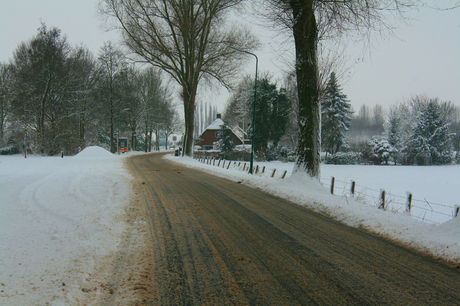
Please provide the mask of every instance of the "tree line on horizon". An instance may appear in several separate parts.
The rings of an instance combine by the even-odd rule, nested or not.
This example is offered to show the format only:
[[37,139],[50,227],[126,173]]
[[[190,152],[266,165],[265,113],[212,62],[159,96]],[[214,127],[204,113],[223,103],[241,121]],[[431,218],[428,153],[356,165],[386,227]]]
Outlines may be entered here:
[[71,47],[59,29],[55,28],[48,29],[43,23],[35,36],[28,41],[20,43],[14,52],[12,60],[8,63],[0,63],[0,148],[1,154],[25,152],[47,155],[55,155],[61,152],[71,155],[77,153],[77,149],[92,145],[98,145],[112,152],[116,151],[116,138],[122,136],[130,138],[130,147],[141,150],[151,150],[151,139],[156,139],[157,148],[160,132],[167,137],[180,127],[178,114],[172,102],[171,94],[165,85],[160,71],[153,68],[141,69],[130,63],[120,49],[110,42],[105,43],[101,48],[97,58],[84,47]]
[[[229,22],[228,16],[236,8],[248,9],[243,0],[156,1],[133,1],[99,0],[101,16],[107,17],[108,23],[120,31],[124,45],[129,49],[136,61],[146,63],[163,71],[181,88],[179,94],[183,103],[184,117],[184,155],[192,156],[195,133],[197,101],[197,94],[201,85],[211,82],[215,82],[228,88],[232,88],[242,62],[260,45],[257,37],[246,28],[234,22]],[[422,4],[417,0],[365,1],[315,1],[311,0],[275,1],[251,1],[258,10],[250,12],[259,17],[261,22],[271,22],[281,35],[288,33],[293,43],[295,84],[286,88],[286,95],[291,89],[295,90],[296,100],[290,100],[296,108],[295,114],[287,122],[296,128],[291,138],[296,140],[294,172],[303,172],[309,176],[318,179],[320,171],[321,125],[322,78],[329,76],[320,70],[323,64],[323,44],[328,41],[339,45],[344,38],[360,40],[370,37],[371,33],[391,33],[395,26],[395,22],[404,21],[407,12]],[[109,134],[113,134],[112,122]]]
[[[350,103],[339,84],[336,74],[332,72],[321,96],[321,143],[323,158],[326,163],[345,164],[389,164],[387,163],[413,165],[445,164],[459,162],[460,140],[460,109],[451,102],[440,101],[438,97],[432,98],[422,95],[415,96],[406,101],[390,106],[387,111],[380,105],[376,105],[372,108],[363,104],[356,114],[352,108]],[[261,85],[257,92],[258,98],[256,104],[256,136],[255,147],[256,157],[260,160],[272,160],[279,159],[295,161],[294,153],[297,127],[296,99],[295,82],[287,78],[284,85],[277,90],[278,86],[265,72],[260,84],[271,84],[272,91],[268,91]],[[254,92],[254,81],[247,75],[240,83],[228,101],[223,116],[225,123],[222,134],[231,127],[239,126],[251,136],[252,126],[252,107]],[[286,96],[280,104],[280,93]],[[268,116],[264,114],[264,110],[273,113]]]
[[162,69],[174,79],[179,87],[184,110],[185,128],[183,154],[191,157],[193,153],[196,121],[197,93],[201,85],[212,81],[231,89],[243,61],[260,46],[257,37],[246,28],[233,20],[229,22],[230,13],[245,11],[258,18],[260,23],[270,23],[277,32],[293,42],[294,65],[297,99],[294,104],[297,108],[295,157],[295,166],[293,172],[300,172],[317,179],[320,173],[321,127],[320,108],[321,92],[319,84],[325,75],[319,69],[322,59],[322,43],[328,41],[339,44],[342,38],[361,40],[370,37],[372,33],[391,33],[395,26],[395,21],[404,21],[406,12],[419,6],[419,0],[359,1],[270,0],[264,1],[219,0],[178,1],[134,1],[100,0],[101,12],[122,35],[124,43],[138,60]]

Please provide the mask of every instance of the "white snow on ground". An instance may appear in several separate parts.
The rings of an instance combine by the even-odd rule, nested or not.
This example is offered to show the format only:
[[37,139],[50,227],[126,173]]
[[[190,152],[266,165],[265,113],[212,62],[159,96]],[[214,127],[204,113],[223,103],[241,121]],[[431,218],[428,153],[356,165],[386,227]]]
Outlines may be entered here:
[[129,174],[122,164],[123,158],[98,147],[88,147],[75,157],[46,157],[0,156],[0,305],[79,305],[84,295],[81,288],[105,257],[117,250],[118,240],[125,226],[119,217],[130,200],[132,188]]
[[[220,166],[205,164],[193,159],[184,157],[180,158],[167,155],[168,158],[176,162],[255,187],[330,216],[350,226],[368,229],[376,233],[388,236],[405,244],[423,251],[428,252],[437,257],[460,263],[460,217],[451,219],[439,225],[419,221],[406,214],[382,210],[349,197],[334,195],[330,194],[328,185],[323,185],[303,174],[296,174],[281,180],[280,176],[285,171],[292,172],[293,164],[277,162],[273,163],[258,163],[260,168],[266,167],[267,176],[251,175],[239,170]],[[439,194],[454,194],[441,199],[447,204],[453,204],[449,199],[458,200],[458,188],[460,181],[460,166],[449,166],[439,169],[435,167],[394,167],[390,170],[386,167],[364,166],[344,166],[322,165],[321,169],[323,174],[333,175],[344,181],[355,179],[357,183],[372,188],[395,188],[395,193],[401,190],[411,190],[419,198],[429,197],[433,198]],[[431,187],[426,189],[416,188],[418,184]],[[274,168],[278,174],[274,178],[270,178]],[[390,175],[380,174],[384,171],[395,171]],[[436,189],[443,185],[448,186],[443,190]],[[354,170],[358,173],[354,179]],[[361,172],[355,169],[362,167]],[[405,169],[406,173],[402,174]]]
[[[0,156],[0,305],[79,305],[84,303],[85,294],[82,290],[105,259],[115,254],[123,232],[127,226],[123,220],[124,210],[132,195],[131,176],[123,166],[123,160],[127,155],[114,155],[99,147],[90,147],[73,157],[46,157]],[[203,164],[189,158],[179,158],[167,155],[174,161],[259,188],[331,216],[351,226],[363,227],[394,238],[440,257],[460,263],[460,218],[452,219],[438,226],[418,221],[404,214],[383,211],[350,198],[329,195],[328,188],[302,175],[282,179],[248,175],[244,172]],[[396,185],[404,183],[400,190],[411,190],[417,198],[436,197],[433,192],[414,188],[425,179],[437,189],[444,184],[449,188],[437,192],[446,193],[458,192],[452,187],[459,185],[459,166],[447,166],[436,177],[431,167],[407,167],[415,185],[408,187],[401,173],[397,172],[406,167],[395,167],[398,179]],[[366,167],[360,172],[354,168],[322,165],[323,176],[334,175],[341,180],[355,179],[359,184],[373,188],[394,188],[385,186],[386,182],[370,179],[364,173],[377,171],[378,167]],[[277,168],[278,173],[292,169],[292,164],[278,163],[266,163],[268,167]],[[447,199],[438,201],[449,205],[451,200]],[[453,196],[458,199],[458,193]]]

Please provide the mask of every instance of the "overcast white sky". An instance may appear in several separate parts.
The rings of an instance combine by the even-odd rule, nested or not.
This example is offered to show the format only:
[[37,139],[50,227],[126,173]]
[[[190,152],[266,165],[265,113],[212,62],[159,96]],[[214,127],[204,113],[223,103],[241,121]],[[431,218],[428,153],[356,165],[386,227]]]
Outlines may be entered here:
[[[352,76],[346,81],[342,81],[343,92],[348,96],[354,109],[358,110],[363,103],[371,106],[378,104],[386,106],[394,104],[416,94],[425,94],[431,97],[437,97],[445,101],[451,101],[460,106],[460,8],[449,11],[439,11],[423,8],[411,15],[414,19],[409,26],[404,26],[395,32],[396,36],[386,40],[378,39],[370,53],[363,53],[362,46],[350,46],[348,53],[352,62],[364,56],[364,60],[355,65],[347,74]],[[102,28],[102,23],[97,14],[97,0],[0,0],[0,61],[5,62],[13,57],[13,53],[19,43],[31,39],[37,32],[41,20],[49,27],[58,27],[67,38],[71,45],[84,44],[97,56],[100,47],[107,40],[118,41],[117,32],[105,32]],[[281,75],[280,68],[284,64],[278,60],[278,54],[273,53],[273,43],[258,51],[260,71],[270,71],[277,76]],[[222,110],[228,96],[224,89],[220,91],[201,95],[201,101],[214,103]],[[449,6],[459,1],[437,0],[428,2],[441,6]],[[252,57],[247,64],[247,72],[255,71]],[[264,31],[255,27],[254,32],[260,35]],[[263,42],[270,41],[266,37],[262,37]]]

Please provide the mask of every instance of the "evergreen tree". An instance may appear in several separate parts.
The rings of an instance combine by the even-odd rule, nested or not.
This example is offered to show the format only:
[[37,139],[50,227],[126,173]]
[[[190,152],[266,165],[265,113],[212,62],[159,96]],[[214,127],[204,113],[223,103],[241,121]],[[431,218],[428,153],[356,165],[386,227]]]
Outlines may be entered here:
[[332,72],[326,90],[326,97],[322,104],[322,144],[323,150],[332,154],[337,152],[346,145],[346,142],[344,132],[348,130],[350,126],[351,120],[350,114],[352,113],[350,104],[347,96],[343,94],[341,89],[338,83],[334,72]]
[[221,139],[215,144],[216,149],[221,151],[224,159],[228,159],[228,154],[233,150],[234,146],[233,137],[232,139],[231,133],[232,135],[232,130],[228,124],[224,122],[225,123],[221,125],[221,129],[218,131],[216,136]]
[[383,161],[387,166],[390,158],[390,156],[394,155],[395,150],[397,153],[397,149],[393,146],[390,143],[387,139],[377,140],[374,136],[370,141],[373,146],[373,151],[377,159],[376,160],[380,165]]
[[[272,141],[275,148],[286,133],[287,124],[291,113],[291,99],[284,88],[278,90],[276,84],[270,82],[269,76],[264,76],[258,81],[257,86],[256,116],[254,142],[254,149],[259,158],[263,159],[266,155],[269,142]],[[224,112],[226,118],[230,121],[233,126],[238,125],[247,133],[249,139],[252,139],[252,123],[254,92],[254,81],[249,77],[245,77],[240,83],[230,99]]]
[[418,115],[418,121],[413,130],[412,143],[414,152],[416,157],[416,162],[420,164],[425,164],[427,158],[429,163],[430,164],[441,164],[450,162],[451,158],[452,144],[451,139],[452,135],[449,130],[450,122],[448,121],[447,114],[441,110],[441,107],[436,100],[431,99],[429,102]]
[[390,110],[388,122],[385,124],[385,128],[387,136],[387,140],[392,149],[389,154],[391,155],[395,164],[398,162],[398,157],[403,148],[402,140],[401,129],[402,128],[400,115],[398,114],[397,110],[393,109],[394,110]]
[[273,100],[272,103],[271,113],[270,138],[273,142],[273,146],[276,147],[283,136],[285,135],[286,131],[287,123],[289,118],[291,106],[291,102],[284,88],[281,88],[278,93],[276,99]]
[[[284,89],[278,90],[275,84],[271,83],[268,78],[262,78],[258,83],[256,106],[256,116],[254,142],[254,151],[256,152],[260,159],[264,159],[267,151],[269,141],[273,141],[274,146],[276,146],[285,132],[291,104]],[[252,123],[248,135],[251,140],[252,138]],[[249,95],[250,100],[254,98]],[[250,114],[252,114],[252,110],[250,110]],[[251,100],[247,102],[249,104]]]

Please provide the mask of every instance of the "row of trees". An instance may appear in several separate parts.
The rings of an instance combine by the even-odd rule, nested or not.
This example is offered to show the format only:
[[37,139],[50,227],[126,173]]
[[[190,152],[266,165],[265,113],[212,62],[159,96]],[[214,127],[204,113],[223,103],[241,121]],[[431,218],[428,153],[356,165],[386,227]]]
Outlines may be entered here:
[[24,143],[29,151],[52,155],[63,151],[67,154],[75,154],[78,148],[94,144],[102,145],[114,153],[116,146],[116,136],[130,134],[133,148],[138,146],[136,139],[138,134],[159,134],[161,130],[168,134],[178,128],[178,117],[171,100],[171,95],[162,82],[161,73],[153,68],[141,70],[130,64],[122,52],[109,42],[104,44],[97,59],[90,51],[82,47],[72,48],[57,28],[48,29],[43,23],[36,36],[18,46],[10,63],[0,63],[0,134],[2,142],[8,140]]
[[[408,165],[417,164],[421,165],[434,164],[444,164],[459,161],[460,143],[460,108],[449,102],[441,101],[437,98],[430,98],[426,96],[420,95],[390,107],[388,112],[379,105],[375,105],[371,116],[368,107],[362,106],[358,114],[354,116],[348,112],[332,116],[342,128],[333,141],[328,140],[331,129],[326,126],[328,121],[323,111],[323,150],[329,153],[339,155],[326,157],[328,162],[337,163],[356,163],[360,160],[365,163],[380,164],[386,164],[390,161],[395,164],[399,163]],[[346,120],[338,120],[348,114]],[[337,145],[331,148],[328,144]],[[342,152],[349,152],[347,155]]]
[[[353,111],[345,93],[344,95],[333,72],[328,83],[322,103],[322,150],[328,153],[334,154],[341,151],[347,151],[351,149],[361,154],[367,162],[388,164],[390,157],[395,163],[412,164],[443,164],[450,163],[455,156],[454,151],[460,151],[458,143],[459,125],[458,115],[460,110],[450,102],[444,102],[436,98],[431,98],[424,96],[416,96],[391,108],[387,115],[382,106],[376,105],[371,112],[370,108],[364,105],[360,109],[358,115],[353,117]],[[368,138],[363,141],[352,137],[365,134]],[[349,147],[350,140],[355,142],[354,148]]]
[[[415,96],[409,100],[401,103],[390,108],[387,120],[384,125],[385,129],[383,140],[377,143],[378,155],[386,164],[391,157],[395,163],[400,162],[404,164],[443,164],[450,163],[454,157],[454,151],[460,152],[459,138],[460,134],[460,122],[457,117],[459,109],[450,102],[441,101],[437,98],[431,98],[424,96]],[[384,144],[384,148],[380,148],[382,141]]]
[[[335,73],[332,73],[322,95],[321,108],[322,125],[321,140],[322,150],[329,162],[348,163],[355,163],[359,161],[376,164],[387,163],[391,160],[395,163],[410,164],[443,164],[452,162],[456,152],[460,151],[460,109],[451,103],[424,96],[417,96],[391,107],[388,113],[379,105],[370,108],[364,105],[360,109],[358,114],[354,114],[349,101],[339,85]],[[283,88],[277,91],[277,87],[266,74],[260,82],[257,94],[256,109],[256,128],[255,151],[260,159],[265,159],[275,150],[278,143],[282,140],[282,146],[287,146],[289,151],[294,149],[289,139],[294,135],[295,128],[291,129],[291,122],[295,122],[298,117],[295,106],[296,96]],[[239,126],[250,135],[252,131],[252,108],[254,89],[254,84],[250,76],[246,76],[229,100],[223,116],[227,124],[234,127]],[[286,88],[294,86],[287,78]],[[345,155],[341,152],[351,152]]]
[[213,106],[209,103],[200,103],[197,108],[198,108],[196,113],[195,120],[195,139],[198,139],[200,135],[206,128],[208,126],[216,119],[217,115],[217,107]]
[[[114,19],[117,27],[123,34],[124,42],[140,59],[164,70],[181,86],[181,94],[184,106],[185,132],[184,153],[192,157],[195,120],[196,98],[197,89],[201,80],[213,79],[229,87],[238,67],[245,54],[228,46],[233,45],[247,52],[253,51],[258,45],[257,40],[249,32],[233,23],[231,27],[224,27],[226,13],[243,2],[243,0],[158,1],[102,0],[101,10],[104,15]],[[368,1],[356,1],[270,0],[261,2],[261,9],[269,20],[289,30],[294,41],[295,51],[295,69],[297,94],[298,120],[296,151],[296,166],[293,172],[302,171],[313,177],[319,178],[320,150],[320,97],[318,59],[318,41],[332,38],[336,39],[348,34],[366,36],[373,31],[380,32],[393,29],[393,18],[402,16],[403,10],[412,7],[416,4],[416,0]]]

